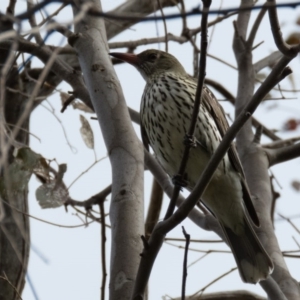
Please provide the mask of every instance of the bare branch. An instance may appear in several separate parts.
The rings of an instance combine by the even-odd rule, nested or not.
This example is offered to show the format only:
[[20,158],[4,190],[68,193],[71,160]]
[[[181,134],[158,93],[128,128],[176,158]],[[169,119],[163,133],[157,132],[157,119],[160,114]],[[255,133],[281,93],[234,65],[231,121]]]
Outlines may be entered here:
[[187,267],[188,253],[190,241],[190,235],[186,233],[185,229],[182,225],[182,229],[185,239],[186,239],[184,255],[183,268],[182,284],[182,288],[181,299],[184,300],[186,299],[185,294],[186,287],[187,271]]
[[[89,16],[75,26],[75,35],[69,38],[69,42],[76,49],[82,72],[100,125],[111,163],[113,176],[112,183],[112,192],[110,212],[111,227],[113,239],[111,248],[110,285],[110,299],[130,298],[134,281],[128,281],[127,278],[135,278],[141,250],[140,236],[144,231],[143,198],[143,183],[144,167],[143,148],[134,131],[121,87],[108,55],[108,48],[103,18]],[[93,6],[97,11],[103,12],[99,0],[92,0]],[[73,7],[74,15],[78,14],[77,8]],[[131,216],[134,211],[134,218]]]
[[152,189],[148,211],[148,212],[145,223],[145,234],[146,240],[148,240],[153,230],[159,219],[160,214],[162,205],[163,197],[163,190],[155,178],[153,180]]
[[[258,295],[245,290],[242,290],[238,291],[228,291],[213,293],[206,293],[199,296],[194,296],[194,295],[186,297],[186,300],[221,300],[219,299],[226,300],[267,300],[267,299]],[[181,298],[172,298],[172,300],[181,300]]]
[[101,300],[105,300],[106,280],[107,276],[106,265],[106,246],[105,248],[106,240],[106,233],[105,218],[104,201],[101,201],[99,205],[101,218],[101,255],[102,275],[101,294]]
[[264,150],[268,157],[270,167],[280,163],[294,159],[300,157],[300,142],[296,144],[276,149],[269,149],[265,148]]
[[282,53],[278,51],[276,51],[272,53],[271,54],[255,63],[253,66],[255,73],[257,73],[261,70],[266,67],[270,67],[274,65],[281,57],[282,59]]
[[[40,28],[37,25],[36,21],[35,14],[31,14],[28,20],[32,28]],[[40,34],[39,31],[38,31],[33,34],[37,43],[40,45],[43,45],[44,43],[43,39]],[[33,8],[34,4],[32,0],[27,0],[27,9],[29,10]]]
[[106,198],[111,192],[112,186],[110,185],[97,194],[84,201],[78,201],[71,198],[70,198],[63,204],[67,207],[68,205],[75,206],[83,207],[87,210],[92,208],[93,205],[99,205],[103,202],[104,202]]
[[[131,1],[127,1],[120,5],[120,6],[109,12],[109,14],[114,14],[119,15],[117,14],[128,15],[138,15],[141,19],[157,10],[157,6],[151,1],[145,0],[133,0]],[[107,33],[108,40],[115,36],[126,29],[138,22],[138,20],[129,20],[123,19],[116,22],[109,20],[105,20],[105,24]],[[180,1],[176,0],[160,0],[161,6],[164,7],[173,6],[175,5]]]
[[292,145],[300,140],[300,137],[294,137],[289,139],[283,140],[278,140],[268,144],[264,144],[263,147],[264,148],[274,149],[281,148],[287,146]]
[[[154,158],[150,155],[148,151],[145,150],[144,155],[145,153],[145,163],[147,167],[151,172],[163,189],[170,199],[172,196],[174,187],[171,182],[168,176],[162,168]],[[191,220],[193,222],[198,226],[203,229],[209,231],[213,231],[217,234],[223,239],[225,240],[223,232],[219,224],[215,218],[210,214],[205,214],[207,215],[201,214],[199,210],[194,207],[188,216]],[[178,208],[184,201],[185,203],[185,199],[180,193],[176,204]]]
[[266,3],[263,8],[260,11],[254,23],[248,38],[247,43],[249,47],[253,48],[253,44],[255,39],[256,34],[258,30],[262,20],[267,10]]
[[287,300],[286,296],[284,294],[277,283],[273,278],[274,277],[270,276],[265,280],[260,282],[260,284],[264,289],[266,292],[268,296],[268,299],[285,300]]
[[[235,98],[224,86],[217,82],[213,80],[206,78],[205,83],[209,85],[215,89],[233,104],[235,104],[236,99]],[[252,117],[252,125],[256,128],[261,127],[263,131],[264,134],[268,137],[273,140],[280,140],[280,136],[279,138],[274,132],[270,130],[254,117]]]
[[290,57],[294,57],[299,52],[300,48],[300,44],[299,44],[295,46],[291,46],[286,43],[282,37],[282,33],[280,27],[277,14],[276,1],[274,0],[267,0],[268,5],[269,17],[270,22],[274,40],[280,52],[286,56]]

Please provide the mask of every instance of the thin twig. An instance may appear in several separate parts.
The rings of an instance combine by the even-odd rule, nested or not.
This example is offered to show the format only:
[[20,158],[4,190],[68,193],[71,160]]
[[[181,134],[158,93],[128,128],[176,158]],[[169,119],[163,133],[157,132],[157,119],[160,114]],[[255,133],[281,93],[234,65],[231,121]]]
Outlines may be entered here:
[[[206,78],[205,83],[215,89],[233,104],[235,104],[235,98],[224,86],[217,82],[213,80],[209,79]],[[259,125],[260,126],[263,128],[263,133],[271,139],[274,140],[281,140],[275,133],[270,130],[254,117],[252,117],[252,124],[256,129]]]
[[255,38],[257,32],[264,16],[267,10],[267,7],[266,2],[263,8],[262,8],[257,17],[254,23],[250,33],[247,41],[248,47],[252,48]]
[[[35,15],[36,14],[32,14],[29,18],[29,22],[32,28],[36,28],[37,30],[42,27],[38,26],[37,25]],[[37,43],[37,44],[42,45],[44,44],[44,41],[39,31],[37,31],[32,35],[34,36]],[[34,4],[32,0],[27,0],[27,9],[29,10],[33,8],[34,6]]]
[[[154,21],[163,20],[163,18],[158,16],[152,16],[144,18],[140,15],[136,16],[130,15],[105,13],[96,9],[92,7],[88,7],[87,11],[87,15],[104,18],[112,20],[123,20],[130,21],[149,22]],[[230,13],[235,12],[261,10],[263,7],[263,5],[256,5],[252,7],[236,7],[224,9],[211,10],[209,13],[211,15],[226,15]],[[41,9],[49,4],[53,2],[53,0],[45,0],[37,4],[32,9],[20,14],[15,17],[22,20],[28,19],[30,15]],[[270,3],[268,7],[275,8],[289,7],[294,8],[300,5],[300,2],[288,2],[277,4],[276,5],[275,1],[268,0]],[[189,12],[186,13],[186,16],[192,16],[201,15],[205,14],[205,11],[198,8],[194,8]],[[175,13],[164,16],[166,20],[182,18],[182,13]],[[55,2],[63,2],[65,5],[70,4],[74,4],[74,0],[55,0]],[[78,9],[83,10],[84,4]]]
[[107,278],[106,263],[106,246],[105,248],[106,240],[106,233],[105,218],[104,201],[101,201],[99,204],[100,213],[101,217],[101,255],[102,275],[101,294],[101,300],[105,300],[106,278]]
[[184,255],[183,266],[183,271],[182,284],[181,299],[184,300],[185,300],[186,281],[187,277],[187,268],[188,254],[190,239],[190,234],[187,234],[183,225],[182,228],[183,234],[186,240],[185,247]]
[[86,169],[73,180],[67,188],[69,190],[74,183],[82,176],[86,173],[92,168],[99,162],[108,157],[106,156],[103,157],[96,160]]
[[300,231],[294,223],[288,218],[279,213],[278,214],[279,216],[284,219],[296,230],[299,235],[300,233]]
[[163,20],[164,29],[165,35],[165,52],[168,52],[168,40],[167,36],[168,32],[167,30],[167,26],[164,13],[163,10],[160,0],[157,0],[158,4]]
[[237,267],[235,267],[233,268],[219,276],[213,280],[208,284],[205,286],[200,290],[194,294],[192,295],[195,296],[200,293],[201,296],[203,293],[207,288],[215,283],[221,279],[225,277],[234,271],[237,270]]
[[[200,240],[190,239],[190,242],[197,243],[222,243],[225,241],[221,240]],[[178,238],[165,238],[165,241],[173,241],[182,242],[186,240],[179,238]]]
[[7,277],[7,274],[6,276],[5,272],[3,272],[4,274],[4,276],[0,276],[0,280],[3,280],[7,282],[12,288],[15,292],[18,298],[17,299],[17,300],[21,300],[23,299],[19,293],[18,289],[15,287]]
[[82,201],[75,200],[71,198],[70,198],[63,204],[67,207],[69,205],[81,207],[83,207],[87,210],[93,209],[92,208],[92,206],[95,205],[100,205],[100,203],[102,203],[111,192],[112,188],[112,185],[110,185],[108,186],[100,192],[98,194],[94,195],[86,200]]

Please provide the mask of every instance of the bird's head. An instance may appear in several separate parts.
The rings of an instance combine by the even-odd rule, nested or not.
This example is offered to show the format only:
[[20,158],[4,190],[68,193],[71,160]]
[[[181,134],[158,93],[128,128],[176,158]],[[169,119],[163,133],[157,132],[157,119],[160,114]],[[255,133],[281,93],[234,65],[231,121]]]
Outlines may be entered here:
[[172,72],[174,74],[182,75],[186,74],[185,70],[178,60],[172,55],[166,52],[152,49],[141,52],[141,53],[137,55],[129,53],[110,53],[110,55],[133,65],[141,74],[146,81],[152,80],[150,78],[156,77],[164,73]]

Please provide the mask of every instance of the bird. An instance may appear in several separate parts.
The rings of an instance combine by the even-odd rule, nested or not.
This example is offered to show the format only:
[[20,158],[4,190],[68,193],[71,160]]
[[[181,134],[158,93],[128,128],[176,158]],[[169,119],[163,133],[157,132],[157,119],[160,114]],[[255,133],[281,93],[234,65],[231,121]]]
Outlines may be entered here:
[[[177,175],[185,147],[183,140],[189,128],[194,105],[197,84],[197,80],[188,74],[177,58],[166,52],[154,49],[148,49],[139,54],[127,53],[108,53],[113,57],[133,65],[147,82],[142,96],[140,113],[142,141],[147,149],[152,148],[157,160],[169,176],[173,179]],[[201,201],[205,206],[217,219],[225,235],[227,242],[233,253],[242,280],[247,283],[256,283],[267,278],[273,271],[273,262],[259,240],[254,230],[254,226],[260,226],[258,217],[256,213],[242,167],[234,144],[232,144],[216,170],[204,193],[201,197]],[[202,92],[202,97],[194,133],[195,145],[190,151],[185,173],[186,188],[190,191],[194,188],[209,160],[219,145],[229,126],[223,109],[210,89],[204,84]]]

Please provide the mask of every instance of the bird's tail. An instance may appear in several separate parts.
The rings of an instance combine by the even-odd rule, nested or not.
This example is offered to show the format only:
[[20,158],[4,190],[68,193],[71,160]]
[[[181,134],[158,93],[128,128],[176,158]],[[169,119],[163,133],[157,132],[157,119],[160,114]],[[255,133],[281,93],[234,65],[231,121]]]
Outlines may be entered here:
[[233,253],[241,276],[244,282],[251,283],[255,284],[261,280],[266,279],[272,272],[274,267],[272,261],[267,253],[261,244],[252,227],[247,217],[244,217],[244,230],[243,234],[239,235],[233,232],[231,229],[221,222],[221,225],[223,229]]

